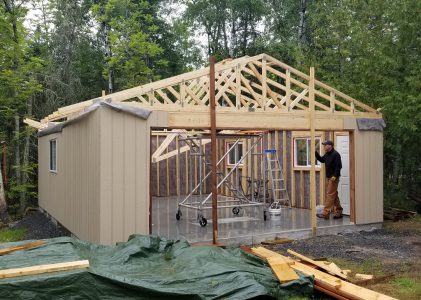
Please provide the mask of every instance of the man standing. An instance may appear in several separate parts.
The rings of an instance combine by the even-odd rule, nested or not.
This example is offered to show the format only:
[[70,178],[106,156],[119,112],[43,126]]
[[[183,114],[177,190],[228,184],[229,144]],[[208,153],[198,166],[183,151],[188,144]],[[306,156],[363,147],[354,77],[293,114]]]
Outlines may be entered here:
[[323,144],[325,148],[325,153],[322,157],[316,150],[316,159],[322,163],[325,163],[326,169],[327,184],[325,205],[324,209],[323,214],[317,214],[317,217],[327,219],[329,219],[330,214],[333,210],[335,219],[341,218],[343,217],[342,213],[343,209],[340,204],[337,190],[340,176],[340,171],[342,167],[341,158],[340,154],[334,149],[333,141],[327,140],[321,144]]

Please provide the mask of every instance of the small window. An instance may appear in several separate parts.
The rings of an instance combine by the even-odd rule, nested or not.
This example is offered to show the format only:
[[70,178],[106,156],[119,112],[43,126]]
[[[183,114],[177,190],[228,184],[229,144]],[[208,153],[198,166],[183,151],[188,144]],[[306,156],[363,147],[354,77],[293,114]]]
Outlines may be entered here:
[[50,171],[55,172],[57,171],[57,143],[56,139],[52,139],[54,140],[50,140]]
[[[239,161],[240,161],[243,156],[243,144],[240,142],[228,153],[227,158],[227,165],[229,166],[233,166]],[[227,142],[226,145],[226,151],[230,151],[228,150],[236,143],[234,142]],[[238,165],[241,166],[243,165],[243,161]]]
[[[311,155],[315,155],[311,153],[311,139],[309,138],[295,138],[294,141],[294,166],[297,167],[311,167]],[[316,150],[320,153],[321,146],[320,139],[320,138],[316,138],[315,141]],[[316,160],[316,165],[320,165],[320,162]]]

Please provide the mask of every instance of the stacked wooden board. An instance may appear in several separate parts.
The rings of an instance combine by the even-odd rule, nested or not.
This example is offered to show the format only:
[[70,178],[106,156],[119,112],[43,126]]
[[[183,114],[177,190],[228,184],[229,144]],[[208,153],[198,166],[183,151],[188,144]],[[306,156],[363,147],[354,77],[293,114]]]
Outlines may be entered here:
[[[271,267],[274,260],[284,263],[282,269],[276,268],[277,269],[272,268],[278,279],[283,277],[284,283],[286,278],[292,278],[292,276],[281,274],[285,268],[291,268],[291,270],[300,272],[308,276],[314,276],[315,289],[337,299],[374,300],[389,300],[396,299],[391,297],[351,283],[345,280],[347,276],[345,272],[341,271],[336,265],[327,264],[323,262],[318,262],[310,259],[291,250],[288,251],[289,253],[299,257],[303,262],[297,261],[270,250],[262,247],[251,248],[251,252],[257,256],[267,260]],[[322,270],[315,269],[316,266],[322,269]],[[291,272],[288,269],[288,274]],[[335,277],[337,276],[342,278]]]

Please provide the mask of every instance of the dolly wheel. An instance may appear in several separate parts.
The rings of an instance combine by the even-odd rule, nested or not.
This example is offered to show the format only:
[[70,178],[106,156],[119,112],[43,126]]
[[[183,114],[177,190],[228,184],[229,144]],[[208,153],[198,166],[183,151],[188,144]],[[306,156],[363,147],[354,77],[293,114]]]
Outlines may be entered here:
[[199,219],[199,223],[201,227],[205,227],[207,224],[207,219],[203,217],[200,217]]
[[176,214],[176,220],[180,220],[182,214],[180,210],[178,210]]
[[240,211],[240,207],[234,207],[232,210],[232,211],[234,215],[238,215]]
[[267,219],[266,211],[263,212],[263,218],[265,222]]

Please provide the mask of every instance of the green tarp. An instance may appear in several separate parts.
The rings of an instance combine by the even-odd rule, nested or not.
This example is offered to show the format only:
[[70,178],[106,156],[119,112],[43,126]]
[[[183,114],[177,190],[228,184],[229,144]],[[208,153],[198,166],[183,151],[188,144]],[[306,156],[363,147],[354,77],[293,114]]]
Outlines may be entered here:
[[[0,269],[5,269],[88,259],[91,267],[85,269],[0,279],[0,299],[222,299],[278,298],[283,299],[296,295],[313,295],[313,278],[304,277],[286,284],[279,284],[271,270],[264,261],[237,248],[224,249],[210,246],[191,247],[186,241],[175,241],[153,236],[132,235],[127,242],[111,246],[103,246],[67,237],[44,240],[49,244],[34,249],[14,252],[0,257]],[[4,248],[22,244],[22,242],[2,244],[0,248]]]

